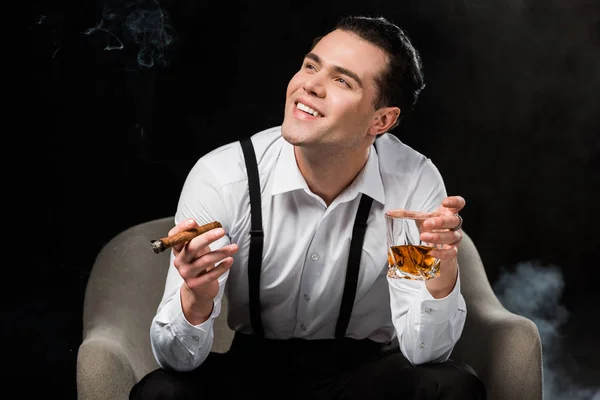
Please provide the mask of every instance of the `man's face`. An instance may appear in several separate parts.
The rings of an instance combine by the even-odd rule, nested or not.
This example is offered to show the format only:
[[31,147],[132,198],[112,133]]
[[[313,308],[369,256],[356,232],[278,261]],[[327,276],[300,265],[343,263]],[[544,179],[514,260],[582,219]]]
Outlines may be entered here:
[[365,139],[371,125],[376,117],[376,111],[373,106],[376,93],[375,79],[383,70],[387,62],[386,54],[379,48],[351,33],[339,30],[335,30],[321,39],[311,52],[307,54],[299,71],[293,76],[288,85],[282,130],[284,138],[292,144],[303,147],[312,147],[316,145],[340,148],[352,146]]

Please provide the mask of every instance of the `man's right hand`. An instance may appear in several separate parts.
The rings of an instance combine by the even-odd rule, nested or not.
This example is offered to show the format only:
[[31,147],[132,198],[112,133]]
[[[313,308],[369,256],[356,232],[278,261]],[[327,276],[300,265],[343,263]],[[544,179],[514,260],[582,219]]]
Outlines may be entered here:
[[[174,264],[184,281],[180,289],[181,302],[184,315],[190,324],[197,325],[206,321],[212,312],[213,301],[219,290],[218,278],[230,269],[233,262],[232,255],[236,253],[238,249],[237,244],[231,244],[211,252],[209,245],[225,235],[223,228],[216,228],[204,233],[181,245],[174,246],[172,249],[175,256]],[[169,236],[198,226],[194,220],[188,219],[180,223],[169,231]]]

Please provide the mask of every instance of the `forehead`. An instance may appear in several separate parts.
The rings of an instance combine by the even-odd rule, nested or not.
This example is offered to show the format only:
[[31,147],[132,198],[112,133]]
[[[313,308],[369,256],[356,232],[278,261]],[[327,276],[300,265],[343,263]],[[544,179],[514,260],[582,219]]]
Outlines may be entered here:
[[363,82],[374,82],[374,79],[386,65],[387,59],[385,52],[379,48],[356,35],[352,33],[340,30],[335,30],[322,38],[313,49],[312,53],[318,55],[322,62],[327,65],[342,67],[347,69],[353,72],[359,76]]

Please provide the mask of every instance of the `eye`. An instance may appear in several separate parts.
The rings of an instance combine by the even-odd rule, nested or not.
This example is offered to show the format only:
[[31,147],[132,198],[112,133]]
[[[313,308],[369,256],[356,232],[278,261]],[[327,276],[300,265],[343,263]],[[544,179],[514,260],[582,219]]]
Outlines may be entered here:
[[351,86],[349,82],[343,78],[336,78],[337,81],[350,88]]
[[304,64],[304,68],[307,69],[312,70],[316,70],[315,66],[312,64],[307,62],[307,63]]

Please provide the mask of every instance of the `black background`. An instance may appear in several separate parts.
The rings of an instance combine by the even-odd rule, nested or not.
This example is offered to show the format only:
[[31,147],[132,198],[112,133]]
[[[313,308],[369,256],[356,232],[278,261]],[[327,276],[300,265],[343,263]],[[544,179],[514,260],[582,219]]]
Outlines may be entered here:
[[[600,5],[592,1],[345,1],[259,2],[149,1],[104,0],[72,2],[30,2],[16,25],[17,50],[13,64],[19,100],[12,137],[22,141],[24,153],[6,176],[17,177],[17,188],[5,196],[16,202],[16,226],[25,229],[25,244],[12,247],[17,260],[8,265],[7,298],[3,305],[4,344],[9,375],[34,384],[22,390],[75,398],[75,362],[81,338],[82,303],[88,275],[98,250],[114,235],[133,224],[173,214],[184,178],[197,158],[220,145],[281,123],[286,86],[313,40],[344,14],[382,15],[404,27],[423,57],[427,85],[413,115],[394,133],[402,140],[430,157],[444,176],[449,194],[459,194],[467,199],[464,228],[478,246],[492,284],[523,262],[559,267],[564,285],[553,293],[569,317],[555,328],[565,345],[559,349],[576,384],[600,386],[600,358],[598,318],[599,238],[600,215],[596,193],[600,187]],[[523,284],[523,301],[529,303],[527,285]]]

